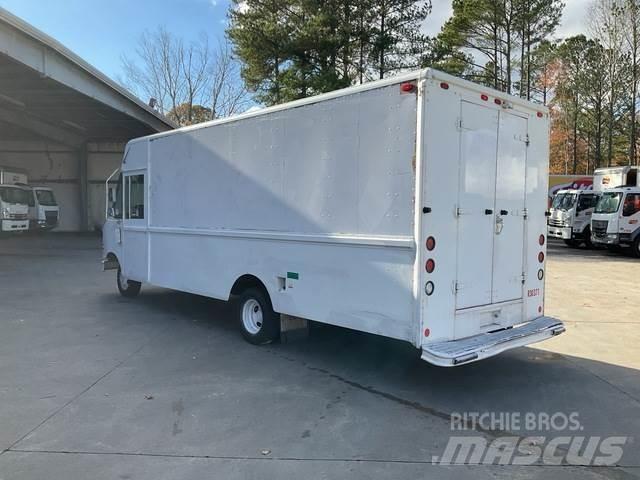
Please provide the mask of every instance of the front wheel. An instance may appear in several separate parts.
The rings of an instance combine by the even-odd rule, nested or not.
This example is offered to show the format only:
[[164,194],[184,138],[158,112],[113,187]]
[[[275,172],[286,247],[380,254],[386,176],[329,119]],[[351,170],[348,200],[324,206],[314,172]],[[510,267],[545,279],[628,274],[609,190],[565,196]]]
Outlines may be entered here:
[[141,282],[136,281],[127,279],[122,273],[121,269],[122,268],[118,267],[117,274],[117,283],[118,289],[121,295],[125,297],[130,298],[136,297],[139,293],[141,289]]
[[632,245],[631,250],[632,255],[637,258],[640,258],[640,235],[638,235]]
[[248,288],[238,297],[236,305],[236,315],[241,328],[243,337],[250,343],[257,345],[271,343],[279,337],[280,322],[278,313],[274,312],[268,297],[263,291],[257,288]]
[[587,226],[584,232],[585,245],[588,249],[592,249],[594,248],[593,244],[591,240],[591,234],[590,227]]

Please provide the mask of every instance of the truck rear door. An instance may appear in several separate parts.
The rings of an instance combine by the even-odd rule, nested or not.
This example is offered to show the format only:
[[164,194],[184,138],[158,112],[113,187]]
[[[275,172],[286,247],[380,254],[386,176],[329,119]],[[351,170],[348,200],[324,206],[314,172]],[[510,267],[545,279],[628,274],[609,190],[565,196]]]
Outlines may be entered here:
[[457,214],[457,252],[456,309],[461,310],[504,302],[522,300],[522,293],[525,223],[525,188],[527,137],[527,119],[514,113],[465,101],[461,101],[459,187]]

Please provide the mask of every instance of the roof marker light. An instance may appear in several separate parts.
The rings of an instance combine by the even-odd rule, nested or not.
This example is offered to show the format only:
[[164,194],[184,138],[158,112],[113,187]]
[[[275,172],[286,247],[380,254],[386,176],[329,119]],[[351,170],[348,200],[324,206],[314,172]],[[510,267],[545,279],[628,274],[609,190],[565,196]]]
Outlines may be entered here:
[[409,93],[413,92],[415,90],[415,86],[414,84],[409,82],[404,82],[406,83],[402,83],[400,88],[402,92]]
[[538,118],[542,118],[543,117],[543,113],[541,112],[537,112],[537,116]]
[[495,97],[494,102],[497,105],[501,105],[502,103],[502,101],[500,99],[496,98]]
[[487,97],[489,96],[485,94],[481,94],[481,98],[483,101],[487,101],[489,97]]
[[449,89],[449,84],[445,82],[441,82],[440,85],[441,88],[446,90]]

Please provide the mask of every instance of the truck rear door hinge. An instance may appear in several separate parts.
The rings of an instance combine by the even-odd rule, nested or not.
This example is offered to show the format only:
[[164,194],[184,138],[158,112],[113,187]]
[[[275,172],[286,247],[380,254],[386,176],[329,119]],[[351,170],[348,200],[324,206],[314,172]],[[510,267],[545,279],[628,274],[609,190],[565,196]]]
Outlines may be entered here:
[[530,138],[528,134],[525,137],[525,145],[528,147],[530,144]]
[[528,217],[528,209],[526,208],[524,209],[523,210],[523,218],[526,220]]
[[525,284],[526,280],[526,274],[524,271],[521,276],[521,281],[523,285]]

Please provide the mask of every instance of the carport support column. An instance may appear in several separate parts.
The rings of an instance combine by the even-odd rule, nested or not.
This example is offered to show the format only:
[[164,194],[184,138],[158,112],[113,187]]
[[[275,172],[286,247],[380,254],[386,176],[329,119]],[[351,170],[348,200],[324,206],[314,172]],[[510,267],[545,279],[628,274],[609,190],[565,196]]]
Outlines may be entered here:
[[78,151],[78,165],[79,195],[79,205],[80,231],[88,231],[88,157],[87,144],[84,142]]

